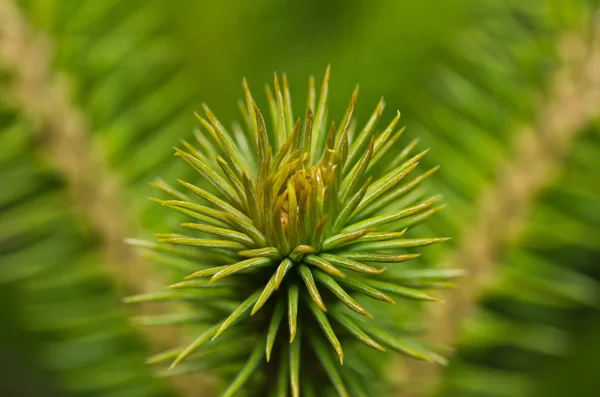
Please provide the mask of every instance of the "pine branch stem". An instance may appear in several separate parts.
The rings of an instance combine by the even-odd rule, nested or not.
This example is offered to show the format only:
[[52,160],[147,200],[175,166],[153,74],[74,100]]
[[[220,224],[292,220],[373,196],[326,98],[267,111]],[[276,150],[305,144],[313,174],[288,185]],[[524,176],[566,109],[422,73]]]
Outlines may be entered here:
[[[437,307],[431,307],[429,323],[436,324],[427,339],[451,347],[455,342],[464,319],[472,313],[477,303],[477,298],[489,283],[507,248],[515,244],[528,219],[531,208],[540,192],[562,168],[573,141],[584,128],[597,117],[600,106],[600,31],[597,27],[591,41],[580,32],[567,33],[559,43],[559,65],[549,84],[550,89],[541,102],[536,120],[521,129],[516,138],[510,155],[500,167],[497,178],[482,195],[473,215],[474,222],[463,232],[462,243],[446,258],[450,268],[463,268],[467,270],[467,276],[463,278],[458,289],[447,297],[448,305],[441,310]],[[412,368],[411,378],[416,381],[426,381],[434,388],[441,373],[438,367],[415,364]],[[415,395],[427,395],[427,393],[415,393]]]
[[[100,252],[103,258],[103,263],[116,280],[120,295],[145,292],[163,284],[153,273],[147,271],[147,265],[131,246],[124,243],[125,239],[139,234],[134,215],[123,205],[125,192],[118,178],[110,168],[102,154],[91,139],[91,127],[87,121],[84,112],[74,103],[65,77],[52,70],[52,41],[34,29],[12,0],[0,0],[0,63],[15,78],[10,84],[8,93],[34,125],[40,152],[44,154],[67,182],[70,204],[75,212],[88,219],[100,238]],[[176,385],[185,395],[197,397],[210,395],[210,387],[205,387],[205,379],[199,381],[197,376],[192,379],[188,377],[179,378]],[[170,329],[159,333],[147,333],[155,346],[171,344],[174,339],[180,339],[179,331]],[[201,381],[204,387],[198,387]]]

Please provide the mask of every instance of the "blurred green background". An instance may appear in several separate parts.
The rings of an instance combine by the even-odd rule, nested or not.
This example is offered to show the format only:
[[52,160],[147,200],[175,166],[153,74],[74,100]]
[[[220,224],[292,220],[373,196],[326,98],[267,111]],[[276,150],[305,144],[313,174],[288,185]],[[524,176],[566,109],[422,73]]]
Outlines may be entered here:
[[600,379],[594,375],[600,365],[600,176],[600,33],[597,16],[600,5],[593,0],[505,1],[479,0],[314,1],[66,0],[0,0],[0,368],[0,396],[212,396],[220,382],[191,377],[172,383],[156,378],[143,361],[148,352],[175,336],[169,333],[144,334],[130,325],[119,298],[128,293],[145,291],[167,278],[122,244],[123,238],[148,236],[177,222],[147,200],[154,178],[175,179],[189,172],[172,157],[172,146],[191,137],[196,122],[193,113],[206,101],[224,123],[240,119],[236,101],[242,97],[241,82],[245,75],[259,103],[266,104],[263,87],[275,71],[288,73],[295,107],[304,107],[309,74],[320,80],[328,63],[332,66],[330,109],[333,120],[341,117],[356,83],[360,83],[357,118],[364,122],[382,95],[387,105],[384,122],[400,110],[407,129],[403,139],[420,138],[419,146],[432,148],[426,166],[442,165],[428,187],[443,194],[449,208],[423,228],[425,233],[454,237],[451,244],[428,251],[423,260],[468,269],[458,290],[449,292],[440,313],[421,313],[425,324],[433,325],[428,337],[455,348],[448,368],[437,372],[407,363],[391,366],[390,377],[403,385],[398,395],[481,396],[600,396]]

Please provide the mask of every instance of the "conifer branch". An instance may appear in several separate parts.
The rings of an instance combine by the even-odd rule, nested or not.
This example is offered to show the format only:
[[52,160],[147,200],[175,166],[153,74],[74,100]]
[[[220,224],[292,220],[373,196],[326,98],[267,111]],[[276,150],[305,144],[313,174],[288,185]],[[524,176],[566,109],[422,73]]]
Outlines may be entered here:
[[[474,213],[475,222],[464,231],[461,244],[447,258],[449,268],[460,267],[465,269],[468,275],[461,280],[461,288],[448,295],[448,307],[441,310],[431,307],[432,322],[439,325],[432,329],[429,339],[436,343],[453,346],[464,319],[472,314],[479,295],[484,291],[502,257],[503,252],[517,241],[528,220],[530,210],[540,192],[564,166],[564,162],[574,140],[581,131],[598,116],[600,109],[600,29],[596,28],[590,40],[580,32],[572,32],[564,36],[558,44],[559,60],[557,69],[550,81],[548,94],[541,99],[537,119],[517,132],[511,154],[500,167],[497,178],[482,196]],[[441,372],[437,368],[416,364],[410,373],[434,386]]]
[[[117,176],[109,168],[99,149],[90,138],[92,134],[84,113],[72,100],[66,77],[52,70],[52,40],[31,26],[14,3],[10,0],[0,0],[0,62],[15,78],[9,85],[9,95],[15,99],[25,115],[34,125],[40,152],[44,154],[66,180],[71,205],[76,212],[88,218],[100,238],[100,252],[103,258],[102,262],[113,276],[122,293],[140,292],[159,283],[155,274],[146,271],[146,265],[135,249],[124,243],[126,239],[139,231],[136,222],[124,206],[124,191]],[[200,397],[210,395],[209,388],[198,386],[207,380],[187,377],[175,382],[178,389],[191,397]],[[162,333],[146,332],[158,347],[181,337],[178,330],[170,329]],[[137,313],[145,313],[154,312],[155,308],[142,308]]]

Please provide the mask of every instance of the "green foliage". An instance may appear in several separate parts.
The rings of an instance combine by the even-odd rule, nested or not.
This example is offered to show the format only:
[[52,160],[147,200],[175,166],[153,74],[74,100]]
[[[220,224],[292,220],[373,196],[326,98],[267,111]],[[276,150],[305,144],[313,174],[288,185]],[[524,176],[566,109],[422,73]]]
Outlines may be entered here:
[[[490,252],[497,266],[490,275],[491,285],[482,292],[475,312],[463,321],[456,349],[436,396],[529,396],[550,389],[543,386],[548,367],[566,360],[572,353],[572,345],[585,325],[587,316],[596,316],[599,286],[596,262],[598,257],[597,208],[593,203],[598,199],[594,176],[598,169],[596,121],[592,118],[573,132],[575,143],[555,140],[542,120],[552,115],[541,113],[543,101],[551,100],[558,68],[562,66],[559,51],[570,50],[563,44],[567,35],[579,35],[592,42],[598,26],[589,21],[589,8],[598,6],[592,2],[582,1],[557,4],[510,2],[502,5],[486,1],[474,8],[473,18],[485,24],[473,24],[466,28],[459,46],[452,46],[443,52],[430,90],[419,98],[412,97],[406,104],[411,110],[408,116],[418,118],[420,126],[411,129],[422,136],[427,145],[436,147],[436,159],[441,165],[461,168],[456,174],[435,173],[431,180],[448,202],[448,208],[426,225],[456,236],[449,244],[458,244],[458,248],[479,243],[467,239],[490,238],[496,249]],[[502,224],[518,204],[517,184],[512,191],[492,190],[503,198],[483,196],[489,187],[503,183],[504,171],[520,154],[516,147],[529,128],[538,129],[531,144],[541,146],[542,156],[554,157],[557,167],[541,183],[541,190],[528,198],[523,230],[515,236],[512,229],[502,230]],[[505,205],[500,218],[492,218],[488,232],[481,228],[478,235],[465,233],[464,219],[479,221],[490,213],[472,211],[483,199]],[[471,276],[480,264],[467,257],[458,257],[453,260],[465,266]],[[532,168],[540,155],[529,154],[518,160]],[[531,183],[529,176],[511,175],[514,180]]]
[[[453,361],[441,391],[441,395],[475,395],[504,396],[531,395],[548,388],[523,374],[537,375],[551,364],[555,365],[570,357],[572,345],[577,341],[577,334],[598,316],[600,277],[597,265],[599,241],[596,231],[599,226],[597,214],[592,209],[598,206],[600,198],[598,188],[588,181],[599,171],[597,157],[600,144],[597,126],[591,126],[575,144],[569,156],[570,168],[562,173],[541,195],[525,232],[517,245],[510,250],[490,287],[481,299],[479,310],[469,319],[458,345],[458,354]],[[489,384],[498,384],[502,387],[490,388]]]
[[[321,395],[301,367],[310,362],[320,370],[319,379],[342,379],[346,391],[369,396],[359,383],[361,378],[381,380],[383,371],[392,372],[393,386],[375,382],[376,395],[390,395],[408,387],[428,386],[382,358],[377,346],[401,351],[392,333],[370,335],[371,320],[364,321],[340,300],[345,290],[383,329],[403,328],[401,335],[423,330],[418,320],[424,314],[421,303],[403,298],[430,299],[424,288],[452,287],[457,273],[425,268],[430,264],[453,263],[468,270],[457,293],[444,296],[454,325],[465,324],[440,393],[449,395],[598,394],[580,371],[576,384],[566,376],[574,368],[593,368],[595,355],[586,321],[596,319],[598,224],[596,199],[597,157],[594,121],[580,127],[575,143],[535,195],[528,198],[521,237],[493,221],[494,253],[490,269],[492,284],[472,317],[451,309],[453,297],[466,291],[480,264],[463,250],[474,239],[472,230],[487,213],[481,210],[486,192],[496,191],[526,127],[541,124],[540,106],[550,92],[558,66],[557,47],[567,33],[587,34],[598,5],[594,0],[531,2],[516,1],[318,2],[280,3],[276,2],[100,1],[18,0],[23,15],[33,30],[48,37],[52,76],[66,77],[73,94],[71,101],[90,125],[83,133],[89,148],[72,152],[78,159],[97,155],[120,185],[116,189],[126,211],[115,213],[115,227],[125,227],[129,236],[145,236],[144,231],[172,230],[185,220],[184,233],[209,245],[222,238],[235,248],[261,236],[231,215],[217,219],[210,203],[195,204],[160,181],[153,183],[173,196],[156,200],[173,211],[161,211],[144,197],[155,174],[169,181],[181,178],[221,199],[240,197],[253,183],[238,176],[236,165],[223,150],[221,159],[206,161],[184,145],[181,150],[202,161],[191,166],[172,160],[172,146],[194,138],[192,111],[201,109],[200,99],[207,99],[223,120],[234,120],[232,101],[243,73],[252,81],[263,81],[273,69],[288,71],[290,86],[299,87],[307,72],[331,62],[336,70],[328,117],[341,121],[356,78],[363,84],[355,116],[364,125],[381,95],[402,110],[406,131],[375,129],[373,147],[388,156],[371,155],[370,161],[393,168],[405,162],[417,144],[433,149],[413,172],[422,175],[395,192],[373,200],[355,220],[356,227],[314,240],[322,245],[318,257],[348,276],[337,278],[308,263],[307,267],[345,354],[344,367],[338,364],[333,348],[310,312],[307,288],[291,259],[257,271],[266,275],[244,296],[229,302],[234,279],[250,275],[246,269],[208,285],[206,276],[182,281],[181,277],[199,271],[198,262],[230,264],[232,257],[218,248],[202,248],[203,257],[182,257],[196,248],[151,242],[141,256],[162,266],[139,273],[140,285],[150,273],[165,276],[180,287],[138,299],[180,299],[205,309],[136,316],[133,324],[158,327],[184,323],[201,347],[173,368],[170,373],[216,369],[236,385],[253,372],[238,394],[252,394],[264,381],[273,384],[278,394],[301,387],[303,395]],[[113,282],[132,292],[141,288],[124,275],[130,267],[128,259],[112,263],[103,256],[106,237],[88,214],[79,212],[67,192],[73,181],[48,155],[43,126],[32,123],[32,109],[19,98],[10,97],[2,106],[0,189],[0,270],[3,317],[2,374],[0,384],[24,386],[1,394],[87,395],[160,395],[164,391],[141,366],[146,347],[127,327]],[[359,254],[374,255],[389,240],[422,241],[428,236],[453,236],[452,241],[429,247],[421,258],[387,266],[362,263]],[[256,302],[242,315],[254,321],[266,312],[273,315],[259,324],[264,340],[257,369],[263,368],[263,350],[279,373],[253,371],[256,336],[242,333],[249,326],[241,317],[212,343],[211,337],[241,302],[258,289],[263,306],[252,315]],[[343,186],[345,208],[339,208],[339,224],[347,222],[376,179],[354,178]],[[447,209],[415,228],[410,225],[437,208],[438,196],[414,208],[431,191],[443,194]],[[104,351],[103,366],[63,366],[66,357],[79,364]],[[150,357],[150,363],[170,364],[182,350],[175,349]],[[125,342],[95,337],[113,326],[128,335]],[[355,175],[381,173],[381,169],[363,164],[344,170]],[[116,319],[81,328],[99,309]],[[130,386],[110,386],[109,368],[116,368]],[[375,217],[376,212],[393,203],[401,209],[391,217]],[[370,226],[386,227],[394,220],[398,231],[361,233]],[[244,252],[252,264],[256,254],[278,257],[278,250]],[[12,78],[0,81],[0,97],[13,90]],[[200,163],[210,164],[206,175],[215,187],[195,172]],[[94,342],[61,351],[76,337]],[[206,152],[204,144],[221,145],[211,137],[193,145]],[[308,357],[304,355],[308,342],[323,348]],[[61,324],[60,331],[47,332],[39,323]],[[306,319],[314,323],[314,334],[301,331]],[[347,154],[358,165],[365,150]],[[393,149],[399,136],[407,145],[403,151]],[[62,287],[41,289],[49,281],[63,282]],[[290,328],[295,329],[293,344],[284,343]],[[397,220],[413,211],[424,211],[406,220]],[[297,287],[285,285],[289,279],[301,280]],[[442,321],[431,324],[434,330],[447,327]],[[512,196],[503,191],[499,196],[508,203]],[[329,310],[331,301],[346,311]],[[119,269],[108,277],[103,268]],[[44,303],[50,311],[33,310]],[[345,251],[350,257],[325,252]],[[275,291],[269,296],[272,275]],[[100,183],[95,173],[87,179]],[[190,388],[199,391],[193,377]]]
[[[401,335],[393,336],[377,326],[365,324],[352,314],[373,317],[357,300],[361,295],[394,304],[392,297],[426,301],[439,300],[422,291],[428,284],[411,284],[425,276],[437,280],[453,279],[459,273],[443,270],[411,271],[397,278],[386,276],[384,264],[392,267],[418,256],[410,250],[445,240],[440,238],[418,239],[403,238],[407,228],[437,212],[441,207],[430,209],[433,199],[416,204],[409,195],[423,178],[412,174],[425,151],[414,155],[408,150],[400,164],[377,165],[386,150],[399,150],[387,143],[399,120],[398,114],[380,134],[374,134],[384,106],[382,101],[361,130],[354,121],[356,90],[341,122],[327,129],[327,101],[330,72],[327,68],[317,103],[314,81],[311,77],[304,122],[294,120],[288,81],[284,74],[281,85],[276,74],[273,94],[268,86],[272,123],[269,129],[245,82],[246,103],[241,108],[246,129],[237,128],[231,134],[205,105],[205,117],[197,115],[202,128],[196,146],[183,141],[187,151],[176,149],[177,154],[205,178],[207,190],[180,180],[186,190],[200,197],[209,207],[192,200],[188,195],[161,184],[161,191],[171,196],[171,200],[154,200],[166,206],[186,208],[186,214],[201,223],[181,223],[194,234],[159,234],[158,244],[141,243],[158,251],[171,250],[172,259],[191,258],[198,269],[165,290],[126,298],[130,302],[181,300],[199,302],[190,310],[200,312],[228,302],[233,310],[222,308],[199,322],[196,317],[190,321],[197,326],[205,322],[207,328],[191,344],[172,351],[175,357],[169,368],[184,371],[198,367],[197,360],[217,369],[220,355],[208,360],[204,353],[219,347],[225,349],[240,334],[253,340],[237,351],[241,356],[240,370],[223,395],[232,395],[253,378],[263,377],[259,390],[289,394],[287,388],[277,386],[264,374],[272,373],[289,386],[292,396],[299,396],[304,386],[299,379],[328,377],[338,395],[346,396],[354,383],[367,390],[372,387],[368,379],[357,379],[356,374],[344,368],[344,347],[354,339],[383,352],[388,348],[417,359],[433,362],[444,361],[434,353],[415,346]],[[396,200],[376,211],[371,210],[370,203],[393,195]],[[286,305],[288,316],[288,336],[281,325]],[[322,363],[321,369],[305,358],[312,354]],[[289,350],[289,364],[279,366],[287,357]]]
[[[7,316],[3,319],[2,334],[2,364],[23,366],[29,375],[25,378],[19,373],[3,377],[0,390],[4,395],[38,395],[35,382],[45,385],[44,396],[166,396],[170,394],[142,363],[145,345],[128,324],[127,315],[119,304],[114,282],[101,265],[98,240],[84,220],[73,215],[68,206],[67,187],[46,157],[38,155],[36,127],[11,106],[12,97],[0,98],[0,145],[3,149],[0,160],[0,184],[6,188],[0,189],[0,258],[0,288],[3,292],[2,307]],[[19,364],[24,358],[19,350],[13,351],[11,345],[16,341],[12,335],[27,336],[27,344],[34,350],[29,361]],[[3,82],[12,80],[11,74],[2,74]],[[35,372],[26,369],[34,364],[39,370]]]

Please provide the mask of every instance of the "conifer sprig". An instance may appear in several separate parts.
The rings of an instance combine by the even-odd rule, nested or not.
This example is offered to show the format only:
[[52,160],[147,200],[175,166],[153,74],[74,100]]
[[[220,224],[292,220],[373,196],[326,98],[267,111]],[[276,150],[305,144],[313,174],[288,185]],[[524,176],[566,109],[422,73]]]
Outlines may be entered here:
[[[160,181],[155,186],[170,198],[155,201],[186,216],[182,234],[158,234],[158,243],[133,242],[151,250],[150,257],[185,274],[184,279],[162,291],[126,298],[131,302],[182,300],[193,302],[205,316],[190,315],[140,319],[140,323],[212,323],[189,345],[152,357],[151,363],[170,361],[173,371],[192,355],[209,356],[212,349],[224,350],[216,367],[223,366],[231,355],[242,357],[241,369],[225,392],[225,396],[231,396],[248,381],[259,366],[265,367],[264,374],[276,373],[278,395],[299,396],[307,372],[327,376],[340,396],[348,395],[348,386],[357,384],[340,365],[344,363],[344,342],[353,339],[377,350],[390,349],[420,360],[441,362],[441,357],[358,318],[374,316],[359,302],[363,297],[394,304],[399,298],[422,301],[440,301],[422,289],[450,287],[459,273],[433,269],[406,271],[393,277],[385,275],[386,267],[400,267],[402,263],[420,255],[406,250],[441,242],[445,238],[405,238],[406,230],[443,209],[436,196],[401,208],[396,203],[403,202],[435,168],[413,177],[419,161],[427,152],[413,153],[414,143],[400,151],[394,144],[404,129],[397,127],[400,113],[378,134],[376,129],[385,107],[382,99],[365,126],[358,131],[354,117],[358,88],[354,92],[340,125],[326,122],[330,71],[328,67],[317,100],[314,79],[310,79],[308,101],[303,119],[294,119],[288,80],[275,75],[273,91],[267,87],[272,128],[267,128],[265,119],[244,80],[245,101],[240,106],[246,128],[227,130],[205,104],[204,115],[196,115],[200,123],[197,146],[186,142],[175,152],[204,178],[201,186],[181,181],[185,194]],[[389,150],[397,150],[402,159],[387,167],[381,161]],[[302,364],[304,356],[312,356],[322,365],[318,369]],[[255,337],[250,345],[238,344],[245,337]]]

